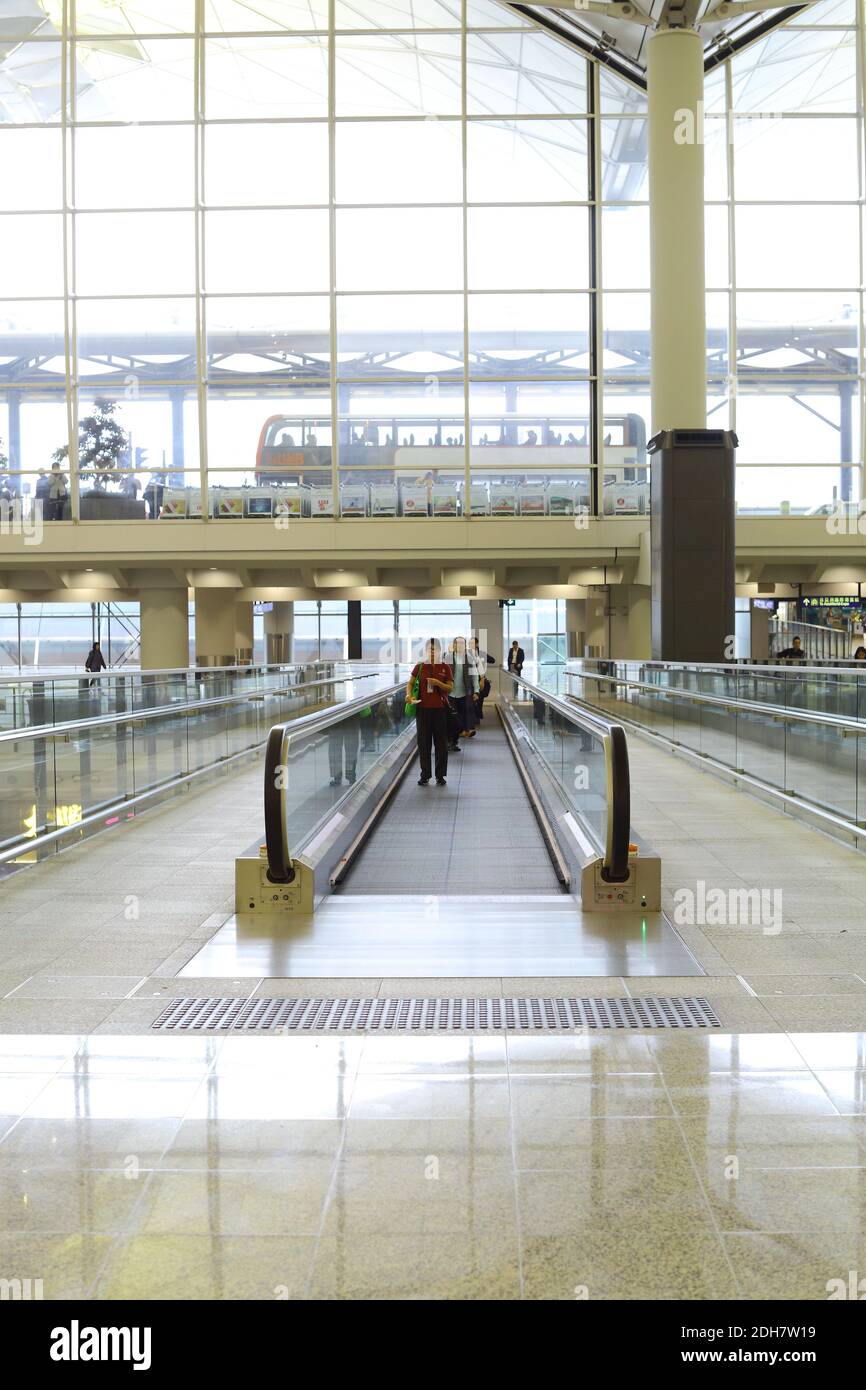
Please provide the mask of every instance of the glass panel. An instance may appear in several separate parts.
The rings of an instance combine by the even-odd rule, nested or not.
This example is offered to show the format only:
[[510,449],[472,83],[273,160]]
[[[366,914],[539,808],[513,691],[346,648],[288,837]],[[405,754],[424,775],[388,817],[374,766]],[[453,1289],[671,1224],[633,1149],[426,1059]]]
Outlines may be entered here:
[[610,289],[649,288],[650,280],[649,241],[649,210],[647,206],[605,206],[602,217],[602,262],[605,287]]
[[[208,397],[208,465],[212,499],[218,515],[227,518],[243,516],[305,515],[310,498],[308,492],[298,493],[298,488],[331,486],[331,416],[329,391],[280,392],[277,386],[272,394],[262,391],[258,399],[249,397],[246,391],[239,397],[210,387]],[[260,493],[263,500],[253,502]]]
[[620,201],[646,200],[648,196],[647,123],[645,117],[635,118],[602,118],[600,127],[602,156],[602,201]]
[[[855,497],[857,493],[859,468],[842,469],[837,465],[820,467],[738,468],[736,483],[738,512],[745,515],[794,515],[830,517],[836,508],[838,499]],[[738,402],[738,438],[742,405],[741,398]]]
[[76,283],[78,292],[83,295],[182,294],[195,291],[195,255],[194,214],[190,212],[78,213],[76,245]]
[[95,40],[76,48],[80,80],[70,100],[71,113],[76,121],[105,122],[192,121],[194,114],[194,42],[190,39],[148,39],[147,45]]
[[835,206],[832,211],[833,255],[827,255],[828,210],[808,205],[785,206],[739,206],[736,211],[737,271],[738,283],[746,289],[849,287],[859,283],[859,222],[857,207]]
[[6,297],[51,296],[63,293],[63,237],[62,218],[60,214],[45,213],[32,215],[6,214],[0,220],[0,232],[3,244],[3,254],[0,258],[0,296]]
[[458,208],[371,210],[342,209],[337,212],[337,285],[340,290],[414,290],[423,289],[460,290],[463,279],[462,243],[462,213]]
[[257,0],[253,6],[245,0],[204,0],[204,24],[207,31],[234,33],[247,31],[290,30],[326,30],[328,26],[328,9],[326,0]]
[[212,205],[234,206],[251,205],[296,205],[325,204],[328,200],[328,134],[326,124],[314,122],[267,123],[250,121],[236,124],[209,123],[205,131],[205,201]]
[[339,124],[336,134],[336,200],[343,203],[446,203],[462,201],[462,135],[460,122],[427,120],[423,121],[355,122]]
[[798,32],[782,28],[766,36],[732,59],[733,104],[736,110],[775,113],[792,112],[854,112],[857,106],[856,79],[855,36],[853,32],[827,31]]
[[495,122],[473,121],[467,126],[467,197],[470,202],[586,201],[588,195],[588,123],[584,121],[534,120]]
[[208,120],[255,119],[287,117],[325,117],[327,113],[327,37],[284,39],[269,36],[264,38],[209,39],[205,44],[205,112]]
[[739,293],[736,300],[738,345],[741,351],[748,352],[748,373],[764,371],[796,372],[800,368],[814,369],[817,354],[831,353],[850,360],[853,370],[857,360],[858,328],[857,292],[836,291],[831,293],[809,292],[780,293],[766,292]]
[[37,124],[59,123],[62,112],[61,65],[61,43],[21,41],[21,32],[13,24],[11,38],[15,41],[4,45],[2,65],[3,80],[0,92],[0,123],[17,124]]
[[473,372],[482,365],[503,371],[539,375],[547,363],[574,372],[589,373],[589,295],[562,293],[534,294],[489,294],[469,295],[469,338]]
[[456,294],[429,295],[339,295],[337,301],[338,369],[340,374],[347,377],[375,374],[419,375],[429,379],[458,375],[462,372],[463,350],[463,298]]
[[468,115],[579,114],[587,110],[586,65],[566,46],[537,32],[515,34],[501,33],[492,35],[468,34],[466,44],[467,84],[467,111]]
[[62,209],[62,141],[59,129],[18,129],[8,126],[0,131],[0,159],[4,175],[0,182],[0,211]]
[[195,372],[195,302],[193,297],[146,299],[79,299],[76,306],[78,365],[79,380],[94,382],[97,378],[106,390],[110,387],[130,399],[145,390],[149,382],[193,380]]
[[148,0],[145,6],[118,5],[116,0],[78,0],[75,15],[75,29],[78,34],[92,34],[159,33],[165,31],[192,33],[194,26],[195,0]]
[[465,436],[463,386],[452,387],[431,376],[422,384],[342,388],[347,392],[340,419],[340,513],[345,517],[371,516],[377,518],[421,516],[454,517],[461,513],[465,472]]
[[584,288],[589,282],[588,219],[586,209],[577,207],[475,207],[468,212],[468,243],[469,285],[474,289],[511,289]]
[[335,42],[336,116],[425,115],[459,115],[461,110],[461,42],[459,36],[440,35],[432,36],[406,34],[399,37],[339,37]]
[[769,119],[740,118],[733,123],[736,167],[736,196],[743,201],[785,199],[800,199],[814,201],[856,200],[858,196],[857,123],[855,119],[834,117],[821,119]]
[[571,516],[590,505],[589,462],[589,398],[587,385],[576,381],[551,383],[477,382],[470,387],[471,433],[472,506],[475,515],[538,517],[551,515]]
[[215,381],[223,377],[252,376],[266,377],[275,384],[279,379],[300,378],[308,382],[317,362],[322,379],[327,381],[330,355],[329,322],[329,304],[326,296],[305,295],[301,296],[208,296],[205,308],[209,380]]
[[194,132],[192,126],[171,126],[89,127],[76,129],[75,198],[77,208],[101,208],[192,207],[194,200]]
[[329,279],[329,244],[327,211],[314,210],[271,211],[240,210],[236,211],[212,211],[205,214],[205,277],[207,290],[212,293],[300,291],[327,291]]

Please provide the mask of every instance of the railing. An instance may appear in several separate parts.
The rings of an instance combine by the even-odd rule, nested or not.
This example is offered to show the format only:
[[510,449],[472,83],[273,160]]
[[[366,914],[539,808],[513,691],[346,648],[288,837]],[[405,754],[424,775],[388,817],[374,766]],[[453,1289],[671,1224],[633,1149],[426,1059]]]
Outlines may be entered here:
[[622,725],[596,710],[569,701],[555,690],[563,668],[557,667],[544,672],[544,686],[507,671],[502,677],[500,698],[533,745],[594,842],[603,861],[602,877],[614,883],[629,878],[630,812],[630,778],[626,736]]
[[831,830],[855,837],[855,842],[866,835],[866,679],[866,674],[848,669],[721,666],[585,660],[569,663],[563,681],[570,695],[732,775],[747,788],[769,796],[789,810],[805,811]]
[[847,630],[819,624],[771,619],[769,629],[775,652],[790,649],[794,638],[800,638],[804,659],[828,661],[849,659],[852,654],[852,638]]
[[264,780],[265,837],[268,863],[268,877],[272,883],[290,883],[295,877],[293,859],[302,844],[312,841],[324,817],[331,814],[345,795],[343,781],[349,786],[360,780],[405,732],[411,721],[404,712],[408,667],[399,682],[387,682],[382,688],[346,701],[337,707],[273,726],[268,736],[265,755]]
[[285,722],[328,703],[356,700],[359,681],[369,690],[368,699],[393,680],[393,667],[358,669],[342,662],[340,670],[325,666],[327,674],[311,680],[294,679],[302,668],[290,668],[282,673],[282,683],[260,686],[252,679],[252,688],[183,702],[156,703],[149,706],[0,732],[0,863],[41,856],[41,852],[89,829],[99,828],[127,817],[136,806],[185,786],[201,776],[244,757],[264,743],[275,718]]

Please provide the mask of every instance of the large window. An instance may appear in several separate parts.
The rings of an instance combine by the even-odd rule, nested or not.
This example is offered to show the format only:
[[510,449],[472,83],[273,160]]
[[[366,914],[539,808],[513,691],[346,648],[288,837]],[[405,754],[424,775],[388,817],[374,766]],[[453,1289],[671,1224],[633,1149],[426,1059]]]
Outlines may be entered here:
[[[360,0],[360,4],[225,0],[34,0],[24,21],[12,5],[0,14],[0,229],[0,463],[4,496],[42,500],[49,519],[314,516],[487,515],[644,514],[648,507],[645,442],[651,426],[646,97],[494,0]],[[738,429],[741,511],[809,511],[858,492],[862,456],[863,120],[854,0],[831,0],[808,9],[707,76],[705,101],[709,421]]]

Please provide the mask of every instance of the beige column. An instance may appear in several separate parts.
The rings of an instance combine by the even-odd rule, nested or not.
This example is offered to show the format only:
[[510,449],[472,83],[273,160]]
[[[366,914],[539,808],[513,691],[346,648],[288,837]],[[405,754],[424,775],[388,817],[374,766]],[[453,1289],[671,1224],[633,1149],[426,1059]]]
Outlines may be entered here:
[[706,328],[704,244],[703,47],[699,35],[692,29],[661,29],[647,42],[651,280],[652,430],[706,428]]
[[291,664],[293,657],[293,603],[289,601],[273,602],[271,609],[264,614],[264,626],[266,650],[266,661],[272,665]]
[[495,700],[499,687],[499,672],[504,661],[503,611],[499,606],[499,600],[470,600],[471,635],[478,638],[481,648],[494,658],[495,664],[487,667],[488,677],[491,683],[491,700]]
[[145,590],[140,593],[140,662],[142,670],[188,669],[189,663],[188,589],[184,588]]
[[252,601],[235,601],[235,634],[234,647],[236,662],[240,665],[247,665],[252,663],[254,654],[254,614]]
[[586,599],[567,599],[565,605],[566,643],[566,654],[568,659],[584,657],[583,649],[586,639]]
[[236,602],[234,590],[215,588],[196,588],[194,596],[196,666],[230,666],[236,664]]

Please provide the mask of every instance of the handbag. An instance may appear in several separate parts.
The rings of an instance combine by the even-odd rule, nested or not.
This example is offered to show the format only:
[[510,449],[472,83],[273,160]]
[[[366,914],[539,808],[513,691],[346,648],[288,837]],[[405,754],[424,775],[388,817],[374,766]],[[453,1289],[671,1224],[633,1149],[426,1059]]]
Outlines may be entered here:
[[420,699],[420,689],[421,677],[423,670],[423,664],[421,664],[412,684],[411,692],[404,705],[404,716],[413,716]]

